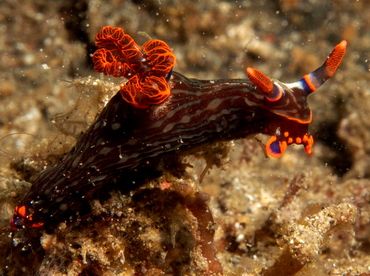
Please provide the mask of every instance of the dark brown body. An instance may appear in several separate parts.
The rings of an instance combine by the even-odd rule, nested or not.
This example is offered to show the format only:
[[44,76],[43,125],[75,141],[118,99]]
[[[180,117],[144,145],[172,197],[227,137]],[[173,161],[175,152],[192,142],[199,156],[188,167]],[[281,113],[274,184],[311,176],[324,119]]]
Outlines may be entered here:
[[[248,80],[227,80],[207,81],[191,80],[179,74],[174,72],[169,83],[172,90],[171,95],[166,101],[159,105],[154,105],[146,109],[139,109],[131,106],[124,101],[119,93],[114,96],[103,110],[96,122],[80,138],[74,148],[58,166],[50,168],[40,173],[26,196],[19,205],[26,207],[28,217],[33,221],[21,217],[13,219],[13,225],[17,228],[38,223],[44,223],[55,220],[65,220],[72,214],[79,214],[83,199],[87,198],[96,190],[118,178],[122,178],[123,185],[133,185],[125,182],[125,175],[149,167],[155,168],[159,158],[169,153],[180,153],[186,150],[198,147],[203,144],[240,138],[259,133],[273,134],[280,125],[295,123],[269,111],[264,105],[264,95],[255,89]],[[296,123],[298,128],[300,124]]]

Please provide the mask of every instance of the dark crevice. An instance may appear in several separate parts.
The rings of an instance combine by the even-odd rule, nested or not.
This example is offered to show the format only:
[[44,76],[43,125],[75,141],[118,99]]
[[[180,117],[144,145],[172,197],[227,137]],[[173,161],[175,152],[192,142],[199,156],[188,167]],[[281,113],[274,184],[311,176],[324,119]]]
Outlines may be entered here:
[[329,121],[320,125],[317,131],[316,140],[319,141],[331,149],[334,154],[330,154],[322,156],[322,161],[327,164],[333,169],[334,173],[341,177],[342,176],[349,171],[353,164],[353,158],[351,154],[346,146],[341,139],[337,135],[338,126],[339,122],[333,121]]
[[322,122],[317,128],[317,133],[315,136],[317,142],[320,142],[326,146],[331,149],[330,154],[324,154],[321,160],[325,163],[332,168],[334,173],[341,177],[348,172],[351,168],[353,164],[353,157],[351,153],[347,147],[345,143],[338,135],[339,125],[343,117],[343,114],[347,114],[343,110],[342,99],[337,97],[335,104],[335,114],[339,115],[335,119]]
[[89,38],[88,27],[88,21],[89,19],[87,14],[88,10],[88,0],[80,0],[76,1],[72,0],[68,0],[63,3],[59,10],[59,15],[63,18],[64,24],[68,34],[68,38],[71,43],[78,42],[83,42],[86,46],[85,63],[86,69],[93,65],[91,54],[95,52],[96,48],[94,41],[91,42]]

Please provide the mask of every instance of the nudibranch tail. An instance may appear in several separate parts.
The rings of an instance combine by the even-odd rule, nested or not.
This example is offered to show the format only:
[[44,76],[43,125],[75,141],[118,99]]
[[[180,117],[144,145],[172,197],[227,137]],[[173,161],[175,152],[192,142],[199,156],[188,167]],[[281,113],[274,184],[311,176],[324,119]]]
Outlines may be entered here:
[[31,215],[27,215],[27,211],[26,206],[22,206],[18,207],[18,205],[15,209],[14,215],[11,221],[11,228],[14,230],[24,228],[36,228],[40,227],[44,225],[44,223],[40,222],[32,222],[32,217]]
[[120,28],[115,28],[107,26],[103,28],[96,36],[96,45],[99,49],[93,55],[94,68],[97,72],[116,77],[124,77],[129,80],[120,86],[123,99],[135,107],[140,108],[146,108],[154,104],[159,104],[168,98],[170,91],[168,84],[169,79],[176,60],[175,56],[167,44],[160,40],[149,40],[141,47],[136,44],[135,41]]
[[[266,152],[273,157],[280,157],[291,143],[304,145],[306,153],[311,153],[311,149],[314,142],[312,135],[308,133],[308,125],[312,120],[312,115],[305,98],[311,93],[318,89],[321,85],[335,73],[342,60],[346,50],[347,42],[342,40],[332,51],[322,66],[293,83],[287,84],[271,79],[267,76],[258,70],[248,67],[246,71],[249,79],[264,95],[269,110],[288,119],[287,123],[277,128],[270,138],[266,145]],[[287,125],[292,123],[292,127]]]

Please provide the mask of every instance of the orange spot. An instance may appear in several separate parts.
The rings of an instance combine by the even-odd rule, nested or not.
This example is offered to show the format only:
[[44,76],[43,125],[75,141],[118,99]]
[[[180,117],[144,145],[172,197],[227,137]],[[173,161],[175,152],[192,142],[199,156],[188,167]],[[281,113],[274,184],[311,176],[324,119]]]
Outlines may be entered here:
[[296,144],[301,144],[302,143],[302,139],[300,137],[296,137]]
[[36,228],[40,227],[44,225],[44,223],[35,223],[33,224],[32,224],[31,228]]
[[289,132],[285,131],[287,132],[284,132],[284,137],[288,137],[289,136]]
[[22,207],[16,207],[15,211],[17,212],[19,216],[24,217],[26,217],[26,207],[24,206],[20,206]]
[[260,71],[259,70],[249,67],[246,69],[249,80],[256,86],[264,93],[270,93],[273,89],[273,83],[269,77],[264,74]]
[[292,144],[293,142],[293,138],[291,137],[289,137],[287,142],[288,144]]
[[308,141],[307,139],[307,144],[305,146],[305,150],[307,154],[311,154],[312,150],[312,145],[313,147],[314,141],[313,136],[311,136],[307,137]]
[[165,181],[160,184],[160,188],[162,191],[171,187],[172,183],[170,183]]

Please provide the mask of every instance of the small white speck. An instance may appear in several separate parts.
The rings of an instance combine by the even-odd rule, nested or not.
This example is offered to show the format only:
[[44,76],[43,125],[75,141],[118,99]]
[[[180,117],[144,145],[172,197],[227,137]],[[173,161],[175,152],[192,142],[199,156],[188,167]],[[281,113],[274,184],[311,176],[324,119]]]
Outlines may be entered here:
[[51,68],[46,64],[45,63],[41,65],[43,69],[48,70]]
[[112,125],[112,130],[118,130],[121,126],[121,124],[119,123],[115,123],[113,124]]

